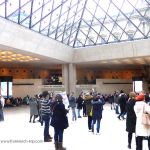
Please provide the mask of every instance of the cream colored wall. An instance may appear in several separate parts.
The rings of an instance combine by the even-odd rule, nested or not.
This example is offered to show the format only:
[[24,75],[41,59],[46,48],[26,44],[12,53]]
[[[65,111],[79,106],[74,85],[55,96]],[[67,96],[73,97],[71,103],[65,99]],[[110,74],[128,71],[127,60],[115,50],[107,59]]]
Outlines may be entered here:
[[73,61],[75,63],[89,62],[103,60],[109,60],[125,58],[139,57],[146,56],[150,56],[150,49],[149,51],[150,45],[150,39],[147,39],[143,40],[133,41],[118,43],[116,43],[104,45],[90,47],[82,48],[75,49],[75,51]]
[[[133,91],[132,86],[132,80],[115,79],[114,79],[97,79],[96,81],[97,87],[97,91],[101,93],[107,94],[111,94],[112,92],[117,91],[123,90],[125,93],[129,93],[129,92]],[[114,84],[114,83],[118,83],[119,84]],[[127,84],[128,83],[130,84]]]
[[64,86],[62,85],[42,85],[42,79],[13,79],[13,84],[34,84],[32,85],[13,85],[13,89],[12,94],[13,92],[13,97],[22,97],[22,98],[26,96],[26,95],[33,96],[36,94],[39,94],[43,92],[43,91],[47,91],[51,92],[52,91],[56,92],[61,91],[65,91],[64,88]]
[[13,82],[13,84],[28,84],[26,83],[31,84],[35,84],[33,85],[13,85],[13,89],[12,94],[13,92],[13,97],[23,97],[27,95],[32,96],[34,96],[36,94],[42,93],[41,92],[40,86],[42,85],[42,80],[40,79],[14,79]]
[[[90,91],[90,89],[93,89],[103,94],[110,94],[115,91],[120,91],[121,89],[125,91],[123,92],[130,93],[128,92],[132,91],[132,82],[131,80],[117,79],[97,79],[96,81],[96,85],[76,85],[76,90],[77,96],[82,90],[85,91]],[[110,84],[112,83],[120,83],[118,84]],[[103,84],[105,83],[111,83],[109,84]],[[126,84],[123,84],[124,83]],[[128,83],[130,84],[127,84]]]

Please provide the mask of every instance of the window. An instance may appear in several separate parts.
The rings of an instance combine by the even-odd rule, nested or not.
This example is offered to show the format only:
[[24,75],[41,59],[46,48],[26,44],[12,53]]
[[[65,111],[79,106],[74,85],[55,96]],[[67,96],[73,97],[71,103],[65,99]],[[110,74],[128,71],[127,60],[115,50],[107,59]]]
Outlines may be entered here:
[[107,43],[106,42],[106,37],[101,37],[101,44]]
[[128,33],[128,40],[133,40],[134,36],[134,34],[132,33]]

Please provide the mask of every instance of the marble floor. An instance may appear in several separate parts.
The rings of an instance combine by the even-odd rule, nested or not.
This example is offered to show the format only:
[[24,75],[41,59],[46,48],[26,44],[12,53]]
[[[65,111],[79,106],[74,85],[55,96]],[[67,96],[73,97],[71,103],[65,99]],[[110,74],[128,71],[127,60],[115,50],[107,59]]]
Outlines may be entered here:
[[[88,131],[87,124],[87,117],[78,118],[76,122],[71,122],[71,111],[68,117],[69,119],[69,127],[64,132],[64,146],[69,150],[128,150],[127,145],[127,133],[125,130],[125,125],[126,121],[118,120],[114,110],[110,110],[109,104],[104,105],[103,118],[101,122],[101,127],[99,136]],[[0,148],[6,150],[10,149],[17,150],[25,149],[36,150],[54,150],[54,141],[47,143],[43,143],[43,126],[41,126],[39,122],[33,123],[29,123],[29,106],[22,106],[20,107],[7,108],[4,110],[5,116],[5,121],[0,123]],[[147,146],[147,142],[148,141],[144,140],[143,145],[143,150],[148,150]],[[135,150],[135,141],[133,137],[132,149]],[[53,129],[54,128],[50,127],[50,133],[53,137]]]

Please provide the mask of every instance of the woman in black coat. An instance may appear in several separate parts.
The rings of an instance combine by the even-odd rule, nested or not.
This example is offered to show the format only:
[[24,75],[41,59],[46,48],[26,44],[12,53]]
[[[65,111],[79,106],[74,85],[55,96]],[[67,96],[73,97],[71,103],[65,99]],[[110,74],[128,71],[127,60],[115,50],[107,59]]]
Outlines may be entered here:
[[136,115],[134,111],[135,99],[136,94],[134,92],[130,92],[129,97],[129,99],[127,103],[126,104],[126,110],[127,114],[126,123],[126,130],[128,133],[128,148],[131,149],[132,134],[135,133],[136,119]]
[[51,121],[51,126],[55,127],[54,128],[54,132],[55,148],[56,150],[61,149],[61,150],[65,150],[67,149],[62,146],[63,144],[63,136],[64,128],[65,130],[68,126],[68,120],[67,116],[68,110],[65,109],[65,106],[62,101],[63,98],[62,97],[60,94],[57,94],[55,98],[56,102],[55,106],[53,108],[53,113]]

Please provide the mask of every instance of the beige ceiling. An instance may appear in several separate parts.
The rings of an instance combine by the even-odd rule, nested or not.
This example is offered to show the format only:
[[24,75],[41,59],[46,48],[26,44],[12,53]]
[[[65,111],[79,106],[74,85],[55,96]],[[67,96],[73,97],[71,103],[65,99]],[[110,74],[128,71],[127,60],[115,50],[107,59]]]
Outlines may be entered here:
[[[32,53],[16,50],[12,50],[12,49],[4,47],[0,46],[0,67],[33,67],[48,68],[60,67],[61,65],[59,64],[64,64],[66,63],[59,60],[48,57],[43,56]],[[88,62],[78,63],[76,64],[78,68],[110,68],[114,67],[117,68],[128,67],[126,68],[135,67],[140,67],[144,65],[149,65],[150,63],[150,57],[140,57],[136,58],[129,58],[113,60],[103,60],[92,62]],[[13,55],[16,55],[16,59],[13,60],[12,58],[14,58]],[[2,61],[6,59],[9,60],[9,59],[12,61],[4,61]],[[22,61],[27,59],[28,59],[28,57],[30,61]],[[23,58],[21,62],[19,58]]]

